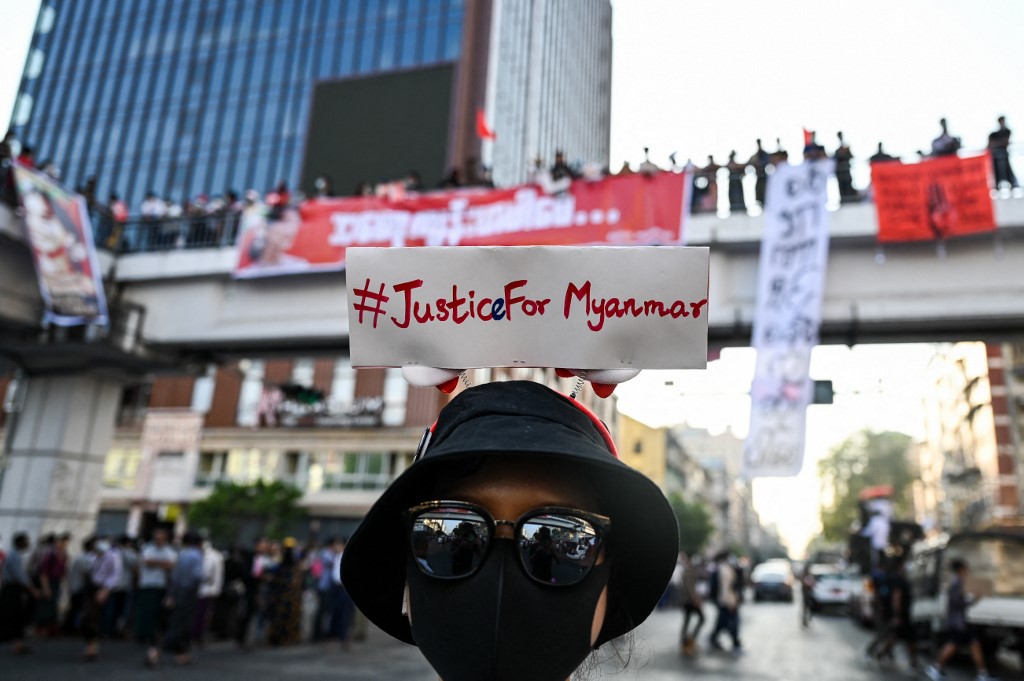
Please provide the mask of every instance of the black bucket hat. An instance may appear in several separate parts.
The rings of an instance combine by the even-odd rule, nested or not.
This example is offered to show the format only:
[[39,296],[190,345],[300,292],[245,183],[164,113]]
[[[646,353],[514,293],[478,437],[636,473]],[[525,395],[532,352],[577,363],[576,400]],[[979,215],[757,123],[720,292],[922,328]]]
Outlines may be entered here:
[[429,499],[438,483],[478,466],[483,460],[498,457],[555,460],[580,466],[581,475],[597,488],[598,511],[612,519],[606,547],[610,557],[609,605],[598,645],[628,632],[645,620],[660,600],[675,568],[678,552],[678,530],[674,513],[657,484],[619,460],[603,426],[581,403],[530,380],[482,384],[461,392],[442,411],[434,427],[425,434],[414,463],[385,490],[346,545],[341,567],[342,582],[358,609],[379,628],[401,641],[414,644],[409,619],[402,613],[409,548],[402,511]]

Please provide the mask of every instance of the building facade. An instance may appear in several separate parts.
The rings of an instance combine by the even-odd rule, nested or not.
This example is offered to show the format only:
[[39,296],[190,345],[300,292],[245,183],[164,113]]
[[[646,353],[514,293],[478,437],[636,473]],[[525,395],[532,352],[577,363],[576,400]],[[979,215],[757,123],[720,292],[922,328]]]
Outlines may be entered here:
[[973,342],[956,344],[936,355],[929,367],[929,389],[925,400],[926,436],[914,449],[919,474],[914,490],[917,519],[928,529],[951,531],[982,528],[994,524],[1017,523],[1022,516],[1021,475],[1021,442],[1024,395],[1021,377],[1024,364],[1019,345]]
[[469,174],[484,152],[474,124],[477,109],[487,111],[500,135],[490,149],[494,176],[508,183],[525,180],[529,161],[538,155],[549,159],[555,147],[564,148],[570,158],[607,163],[610,95],[611,8],[608,0],[562,3],[551,0],[337,0],[192,0],[128,3],[113,0],[43,0],[12,119],[12,130],[20,141],[35,148],[37,160],[55,162],[68,186],[82,186],[90,176],[97,178],[96,195],[102,200],[115,191],[135,210],[149,190],[172,201],[253,188],[263,192],[283,181],[293,188],[298,185],[314,89],[318,83],[446,64],[455,66],[447,163]]
[[[183,530],[189,504],[206,497],[217,483],[283,482],[302,491],[300,504],[307,512],[309,526],[293,528],[299,536],[349,535],[384,489],[411,463],[424,429],[432,423],[449,397],[434,388],[411,388],[397,369],[353,369],[347,357],[248,359],[213,368],[204,376],[158,376],[125,389],[112,446],[105,460],[98,530],[146,537],[156,525]],[[543,369],[477,369],[466,374],[469,384],[515,379],[535,380],[567,393],[574,384]],[[617,426],[614,398],[598,399],[587,383],[578,396],[614,431]]]

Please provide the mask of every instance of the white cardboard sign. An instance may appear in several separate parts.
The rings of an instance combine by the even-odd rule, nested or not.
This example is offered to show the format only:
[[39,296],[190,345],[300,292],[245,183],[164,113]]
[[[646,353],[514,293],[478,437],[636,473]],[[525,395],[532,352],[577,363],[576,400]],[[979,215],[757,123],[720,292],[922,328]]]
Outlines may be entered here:
[[705,247],[465,247],[350,248],[347,252],[347,278],[352,366],[392,367],[414,365],[448,368],[503,367],[548,367],[578,369],[648,369],[705,368],[707,359],[709,249]]

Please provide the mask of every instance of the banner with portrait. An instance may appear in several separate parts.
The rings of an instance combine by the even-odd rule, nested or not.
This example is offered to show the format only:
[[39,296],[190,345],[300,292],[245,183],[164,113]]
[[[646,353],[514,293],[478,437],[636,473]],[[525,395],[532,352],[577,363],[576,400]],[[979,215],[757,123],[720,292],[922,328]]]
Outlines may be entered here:
[[87,206],[84,198],[66,189],[46,175],[15,163],[13,170],[18,199],[23,210],[26,240],[32,252],[40,291],[45,307],[45,321],[62,326],[89,324],[106,324],[108,320],[106,302],[96,254]]
[[882,243],[942,239],[995,230],[996,226],[989,179],[991,166],[991,157],[987,154],[965,158],[950,156],[925,160],[912,164],[887,162],[871,164],[872,183],[878,219],[878,241]]
[[826,206],[828,180],[833,171],[831,160],[804,162],[799,167],[781,163],[768,181],[764,217],[764,234],[761,244],[752,344],[757,354],[751,393],[750,432],[744,444],[743,471],[747,479],[760,476],[794,476],[802,469],[805,438],[806,408],[813,398],[813,384],[809,376],[811,351],[818,342],[829,246],[829,216]]
[[407,195],[399,189],[381,196],[315,199],[296,207],[272,207],[263,215],[245,216],[239,243],[235,277],[246,278],[344,269],[346,247],[577,245],[681,245],[684,241],[686,174],[664,172],[608,177],[597,181],[576,180],[564,191],[550,194],[533,185],[504,189],[471,188]]

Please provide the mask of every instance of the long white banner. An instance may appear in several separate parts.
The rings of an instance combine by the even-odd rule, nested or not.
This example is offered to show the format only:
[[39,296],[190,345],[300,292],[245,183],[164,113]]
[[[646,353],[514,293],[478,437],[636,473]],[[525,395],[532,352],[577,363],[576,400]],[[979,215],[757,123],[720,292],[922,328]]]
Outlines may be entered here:
[[827,181],[832,172],[832,161],[824,160],[793,166],[781,163],[769,179],[767,188],[752,344],[757,354],[751,397],[750,431],[744,447],[744,477],[797,475],[802,467],[804,452],[806,409],[812,398],[812,383],[809,377],[810,354],[818,339],[829,246],[829,216],[826,210]]

